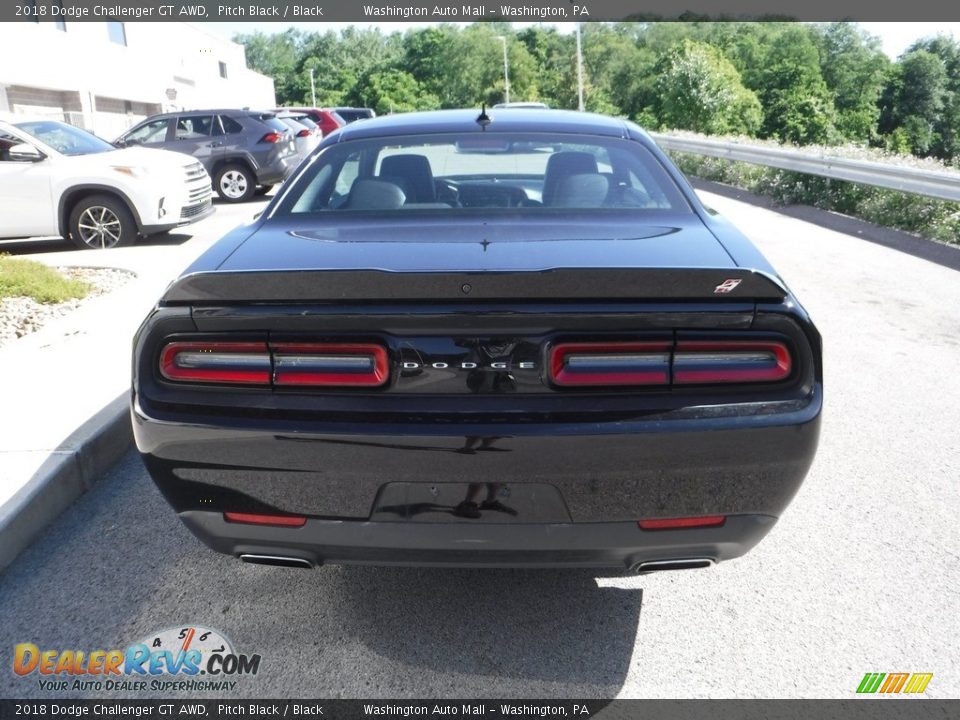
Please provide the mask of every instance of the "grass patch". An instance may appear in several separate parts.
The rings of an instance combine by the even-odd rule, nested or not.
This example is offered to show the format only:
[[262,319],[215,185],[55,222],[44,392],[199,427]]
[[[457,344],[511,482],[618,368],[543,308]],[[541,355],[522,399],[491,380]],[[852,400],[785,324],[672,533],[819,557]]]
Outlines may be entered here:
[[11,297],[29,297],[41,303],[53,304],[72,299],[84,298],[92,289],[88,283],[63,277],[55,270],[39,262],[4,255],[0,255],[0,299]]

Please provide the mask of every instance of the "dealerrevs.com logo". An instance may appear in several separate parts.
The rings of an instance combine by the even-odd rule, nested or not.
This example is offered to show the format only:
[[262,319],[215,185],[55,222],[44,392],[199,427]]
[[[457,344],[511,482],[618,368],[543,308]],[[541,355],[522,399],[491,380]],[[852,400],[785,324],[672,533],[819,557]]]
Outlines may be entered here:
[[14,648],[13,672],[24,678],[36,678],[41,690],[48,691],[193,691],[233,691],[239,676],[256,675],[260,667],[261,655],[236,654],[230,641],[218,631],[198,626],[187,626],[168,629],[148,636],[124,649],[99,649],[89,650],[41,648],[33,643],[19,643]]

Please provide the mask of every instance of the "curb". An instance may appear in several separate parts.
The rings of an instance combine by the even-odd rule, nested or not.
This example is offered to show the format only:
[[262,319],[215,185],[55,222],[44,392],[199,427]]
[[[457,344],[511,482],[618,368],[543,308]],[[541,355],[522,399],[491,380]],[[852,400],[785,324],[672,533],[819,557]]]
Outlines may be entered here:
[[99,478],[131,448],[133,439],[129,415],[129,391],[124,391],[88,420],[53,450],[26,484],[0,508],[0,572],[10,565],[19,554],[78,498],[92,488]]

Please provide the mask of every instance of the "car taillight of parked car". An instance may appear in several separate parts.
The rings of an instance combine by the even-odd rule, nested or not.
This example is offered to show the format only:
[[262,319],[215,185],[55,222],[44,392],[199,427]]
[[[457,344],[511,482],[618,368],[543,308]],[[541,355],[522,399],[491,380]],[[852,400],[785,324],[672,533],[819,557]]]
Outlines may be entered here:
[[283,140],[283,136],[278,133],[274,132],[269,132],[261,138],[260,142],[269,143],[273,144],[281,142]]

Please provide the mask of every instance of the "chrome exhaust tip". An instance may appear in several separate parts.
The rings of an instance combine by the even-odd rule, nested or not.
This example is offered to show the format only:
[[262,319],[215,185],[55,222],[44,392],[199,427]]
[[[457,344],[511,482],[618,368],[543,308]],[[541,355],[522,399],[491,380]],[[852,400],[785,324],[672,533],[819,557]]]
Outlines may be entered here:
[[638,574],[645,574],[653,572],[672,570],[700,569],[709,567],[715,564],[714,560],[709,558],[691,558],[687,559],[648,561],[635,563],[631,568],[632,572]]
[[308,560],[299,557],[249,554],[242,554],[238,557],[244,562],[254,564],[294,568],[305,568],[309,569],[313,567],[313,563]]

